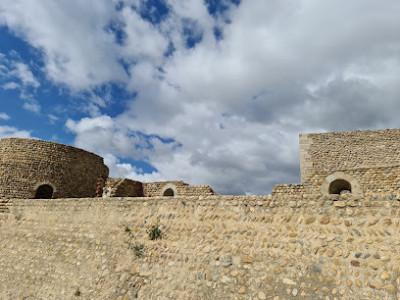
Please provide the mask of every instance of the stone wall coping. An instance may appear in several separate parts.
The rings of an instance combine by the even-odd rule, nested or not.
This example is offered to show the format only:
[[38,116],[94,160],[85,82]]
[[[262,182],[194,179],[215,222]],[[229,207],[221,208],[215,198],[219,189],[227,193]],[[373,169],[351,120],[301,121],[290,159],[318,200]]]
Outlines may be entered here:
[[11,141],[9,142],[16,141],[21,141],[29,143],[33,143],[45,145],[49,146],[53,145],[58,146],[58,147],[67,149],[68,151],[81,152],[86,154],[90,154],[104,161],[103,157],[100,156],[92,152],[76,147],[55,142],[50,141],[46,141],[38,139],[30,138],[0,138],[0,143],[3,141]]
[[324,208],[333,208],[338,210],[349,208],[388,208],[393,207],[400,208],[400,194],[390,194],[362,195],[344,194],[342,195],[332,195],[312,196],[305,198],[298,197],[292,198],[273,195],[255,196],[237,196],[221,195],[199,196],[186,196],[166,197],[162,196],[152,197],[144,197],[80,198],[37,199],[0,199],[0,203],[6,206],[13,207],[32,205],[56,206],[61,204],[66,206],[73,205],[88,205],[88,202],[94,203],[103,203],[109,205],[130,204],[133,206],[137,203],[141,205],[175,204],[180,203],[183,205],[200,205],[224,207],[235,206],[257,207],[266,209],[277,207],[290,209],[323,207]]
[[387,129],[367,130],[363,130],[343,131],[330,132],[312,133],[301,133],[300,132],[299,137],[310,136],[318,136],[337,135],[350,135],[360,133],[367,135],[372,133],[373,134],[379,133],[396,132],[400,132],[400,129],[396,128],[392,129]]

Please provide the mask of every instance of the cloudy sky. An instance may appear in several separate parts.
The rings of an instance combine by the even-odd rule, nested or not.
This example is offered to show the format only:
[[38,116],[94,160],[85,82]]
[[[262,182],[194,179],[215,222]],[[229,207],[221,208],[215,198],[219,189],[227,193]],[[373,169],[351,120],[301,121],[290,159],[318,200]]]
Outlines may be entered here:
[[77,146],[104,156],[112,177],[127,177],[142,181],[183,180],[191,184],[210,184],[218,194],[268,194],[276,183],[299,183],[298,133],[388,128],[400,128],[400,1],[396,0],[322,0],[36,0],[0,0],[0,137],[33,137]]

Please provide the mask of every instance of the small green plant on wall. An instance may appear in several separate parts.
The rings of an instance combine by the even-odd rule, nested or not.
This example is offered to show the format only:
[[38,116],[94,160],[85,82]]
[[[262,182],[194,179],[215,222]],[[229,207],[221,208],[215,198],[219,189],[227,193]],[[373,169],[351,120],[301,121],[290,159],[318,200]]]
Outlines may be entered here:
[[142,257],[144,254],[144,248],[145,248],[144,244],[132,244],[134,245],[129,245],[128,248],[132,249],[137,257]]
[[147,231],[148,235],[150,239],[150,240],[154,240],[161,239],[162,237],[162,233],[159,227],[159,225],[154,225],[147,229]]

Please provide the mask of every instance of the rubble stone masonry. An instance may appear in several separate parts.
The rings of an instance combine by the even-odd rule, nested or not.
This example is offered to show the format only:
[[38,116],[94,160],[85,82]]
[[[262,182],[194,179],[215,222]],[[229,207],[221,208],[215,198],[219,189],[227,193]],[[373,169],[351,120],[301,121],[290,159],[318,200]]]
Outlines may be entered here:
[[324,194],[328,193],[328,187],[327,180],[331,175],[332,179],[343,179],[343,174],[353,187],[352,193],[361,193],[371,194],[382,193],[396,193],[400,191],[400,129],[387,129],[385,130],[340,132],[313,134],[304,134],[300,135],[300,158],[301,180],[305,190],[312,194]]
[[32,139],[7,138],[0,140],[0,198],[35,198],[38,190],[41,186],[51,186],[52,192],[50,196],[54,198],[69,197],[67,198],[82,197],[94,197],[98,194],[102,194],[102,186],[108,175],[108,169],[103,162],[103,158],[92,153],[77,148],[56,143]]
[[144,197],[143,190],[143,184],[144,183],[125,178],[108,178],[104,190],[103,196],[108,197]]
[[[0,223],[0,299],[275,299],[400,299],[400,195],[357,196],[352,194],[316,196],[305,199],[294,196],[216,196],[194,197],[110,198],[29,200],[16,199],[2,200],[3,213]],[[163,236],[158,240],[149,240],[148,230],[157,225]]]
[[200,196],[213,195],[215,194],[211,187],[207,185],[190,186],[182,181],[165,181],[144,183],[124,178],[108,178],[104,190],[103,197],[149,197],[164,196],[170,189],[170,196]]
[[[357,300],[362,299],[400,299],[400,129],[300,135],[301,184],[278,184],[269,196],[216,196],[210,186],[190,186],[181,181],[142,183],[127,179],[109,179],[103,198],[92,198],[99,194],[108,172],[101,158],[82,150],[49,142],[5,139],[0,141],[0,243],[0,299],[114,299],[118,300],[141,299],[270,299],[274,300],[293,299]],[[54,197],[76,197],[88,193],[90,198],[50,199],[8,199],[21,197],[32,198],[40,183],[54,186]],[[162,238],[151,240],[149,233],[157,234]]]
[[169,188],[174,191],[174,196],[201,196],[214,195],[214,192],[211,187],[207,185],[203,185],[191,186],[186,183],[182,181],[164,181],[162,182],[156,182],[144,183],[144,191],[145,189],[144,195],[148,197],[163,196],[165,191]]
[[336,132],[316,134],[308,134],[300,135],[300,154],[301,168],[304,175],[303,182],[315,174],[328,173],[340,170],[377,168],[399,166],[400,164],[400,129],[385,129],[387,130]]

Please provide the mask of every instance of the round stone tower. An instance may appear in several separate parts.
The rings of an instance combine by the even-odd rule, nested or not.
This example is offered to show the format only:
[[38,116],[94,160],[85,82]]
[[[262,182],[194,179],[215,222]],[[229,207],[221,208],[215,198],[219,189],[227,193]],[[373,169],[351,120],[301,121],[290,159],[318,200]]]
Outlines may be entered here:
[[10,138],[0,139],[0,198],[68,198],[91,197],[101,196],[103,187],[109,171],[106,165],[104,165],[103,158],[99,156],[81,149],[57,143],[33,139]]

